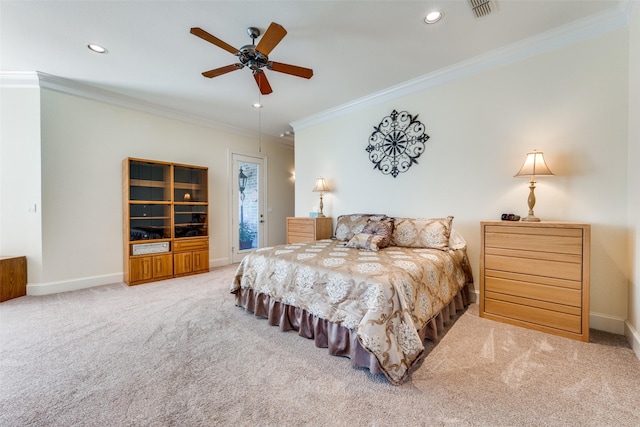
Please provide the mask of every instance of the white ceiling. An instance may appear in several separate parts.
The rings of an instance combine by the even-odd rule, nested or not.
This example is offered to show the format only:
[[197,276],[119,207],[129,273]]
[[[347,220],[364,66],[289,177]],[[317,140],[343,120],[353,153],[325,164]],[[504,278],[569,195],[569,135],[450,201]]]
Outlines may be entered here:
[[[496,12],[480,18],[474,16],[467,0],[401,1],[91,1],[0,1],[0,72],[36,71],[109,90],[200,119],[255,132],[260,120],[262,132],[277,136],[290,128],[289,123],[294,122],[479,55],[584,18],[623,6],[624,0],[495,0]],[[247,68],[211,79],[204,78],[200,72],[238,62],[232,54],[188,33],[191,27],[200,27],[236,48],[252,42],[245,30],[252,25],[265,31],[270,22],[277,22],[287,29],[288,34],[268,57],[272,60],[314,69],[314,76],[309,80],[266,70],[274,93],[261,97],[251,73]],[[444,10],[444,20],[434,25],[425,25],[423,15],[434,9]],[[107,55],[94,54],[86,48],[87,43],[101,44],[110,51]],[[259,99],[265,107],[259,113],[250,106]]]

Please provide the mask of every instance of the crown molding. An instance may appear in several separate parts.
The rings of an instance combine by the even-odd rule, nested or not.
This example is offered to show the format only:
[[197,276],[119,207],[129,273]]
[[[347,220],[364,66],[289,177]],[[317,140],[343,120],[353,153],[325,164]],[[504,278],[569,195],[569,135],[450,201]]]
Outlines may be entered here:
[[5,88],[39,88],[39,81],[38,76],[36,72],[0,72],[0,87]]
[[139,111],[194,124],[250,138],[258,138],[258,133],[207,119],[199,116],[187,114],[183,112],[147,102],[119,93],[76,81],[36,71],[26,71],[24,72],[0,72],[0,87],[15,88],[42,88],[111,104]]
[[295,132],[339,117],[354,112],[403,97],[465,77],[512,63],[579,42],[628,25],[628,19],[633,8],[629,3],[636,3],[630,0],[620,0],[618,7],[578,20],[563,26],[525,39],[435,71],[355,100],[339,106],[290,123]]
[[627,20],[629,20],[637,8],[638,3],[637,1],[629,0],[619,0],[618,8],[627,16]]

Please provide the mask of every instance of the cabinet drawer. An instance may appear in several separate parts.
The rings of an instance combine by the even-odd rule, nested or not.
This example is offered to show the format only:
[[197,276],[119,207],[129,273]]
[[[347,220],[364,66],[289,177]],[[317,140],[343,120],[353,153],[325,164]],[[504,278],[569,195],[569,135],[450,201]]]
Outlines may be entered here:
[[492,314],[533,324],[579,334],[583,332],[581,326],[582,321],[581,316],[572,314],[517,304],[487,298],[484,304],[486,313]]
[[487,270],[498,270],[511,272],[535,276],[539,276],[578,281],[582,281],[582,265],[580,262],[574,263],[575,262],[556,261],[545,259],[523,258],[515,256],[510,256],[506,253],[503,255],[485,253],[484,266]]
[[487,230],[485,236],[485,243],[486,247],[492,247],[510,249],[580,255],[582,254],[582,230],[578,229],[545,229],[537,232],[541,234],[531,234],[531,230],[518,228],[519,229],[495,232]]
[[313,234],[289,233],[287,236],[287,243],[300,243],[314,241],[315,239]]
[[287,224],[289,233],[300,234],[310,236],[314,235],[315,228],[313,220],[299,219],[290,219]]
[[174,252],[179,251],[184,251],[201,250],[208,249],[208,240],[174,240]]
[[530,282],[516,281],[502,278],[492,277],[487,275],[485,279],[485,292],[493,292],[541,301],[551,302],[559,304],[577,307],[581,306],[582,293],[580,289],[574,289],[544,285]]

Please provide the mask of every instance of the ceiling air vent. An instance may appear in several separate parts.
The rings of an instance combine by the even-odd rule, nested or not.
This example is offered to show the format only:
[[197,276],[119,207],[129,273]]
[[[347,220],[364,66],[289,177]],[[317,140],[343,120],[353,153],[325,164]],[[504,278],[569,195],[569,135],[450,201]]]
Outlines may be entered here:
[[495,3],[491,0],[469,0],[469,3],[475,16],[478,18],[489,14],[495,10]]

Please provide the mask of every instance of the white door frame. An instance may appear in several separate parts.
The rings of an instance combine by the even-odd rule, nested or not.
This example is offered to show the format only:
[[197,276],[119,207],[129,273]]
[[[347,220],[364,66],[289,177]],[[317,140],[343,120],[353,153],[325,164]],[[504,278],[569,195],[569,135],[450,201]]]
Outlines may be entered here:
[[267,159],[266,155],[259,153],[250,153],[234,151],[229,151],[229,168],[230,174],[229,181],[231,184],[229,194],[229,229],[230,243],[229,247],[230,259],[232,263],[240,262],[245,255],[256,249],[239,250],[239,237],[238,233],[239,213],[239,190],[237,161],[258,163],[260,168],[258,184],[259,213],[260,217],[258,237],[258,248],[264,247],[268,241],[267,234],[268,227],[266,211],[267,201]]

